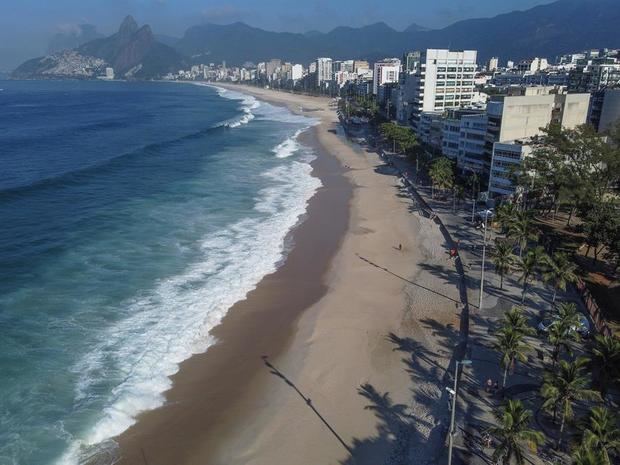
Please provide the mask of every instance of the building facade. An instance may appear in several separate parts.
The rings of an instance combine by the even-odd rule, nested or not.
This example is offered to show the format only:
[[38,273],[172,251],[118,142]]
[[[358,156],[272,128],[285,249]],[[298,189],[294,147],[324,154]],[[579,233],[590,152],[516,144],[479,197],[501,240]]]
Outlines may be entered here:
[[385,59],[374,64],[373,75],[373,94],[378,95],[379,88],[385,84],[398,83],[399,79],[401,63],[399,59],[394,58],[390,59]]

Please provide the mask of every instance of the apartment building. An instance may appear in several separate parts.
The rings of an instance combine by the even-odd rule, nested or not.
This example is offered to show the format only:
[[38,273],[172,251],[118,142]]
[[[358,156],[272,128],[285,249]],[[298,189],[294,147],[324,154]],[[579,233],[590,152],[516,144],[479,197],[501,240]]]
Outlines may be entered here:
[[421,54],[420,65],[417,72],[404,84],[411,87],[410,94],[412,98],[409,104],[411,108],[411,122],[415,130],[418,131],[420,118],[423,112],[442,112],[448,109],[470,105],[474,92],[474,80],[477,67],[477,51],[452,51],[445,49],[429,49]]
[[316,61],[316,72],[317,86],[321,86],[325,81],[330,81],[333,79],[332,58],[318,58]]
[[493,146],[492,165],[489,177],[489,192],[496,196],[510,196],[515,193],[515,189],[512,178],[517,173],[523,159],[532,154],[533,146],[530,138],[502,143],[497,141]]
[[401,62],[396,58],[391,58],[389,59],[385,59],[375,63],[373,71],[373,94],[378,95],[380,87],[386,84],[394,83],[398,83],[399,79]]
[[[523,148],[531,138],[542,134],[542,129],[553,123],[560,124],[563,128],[572,129],[587,122],[590,94],[543,93],[530,91],[527,95],[496,97],[487,106],[488,123],[485,141],[484,172],[489,174],[488,183],[490,192],[495,195],[508,195],[514,192],[509,168],[516,170],[524,157],[532,150]],[[516,147],[506,147],[508,145]]]

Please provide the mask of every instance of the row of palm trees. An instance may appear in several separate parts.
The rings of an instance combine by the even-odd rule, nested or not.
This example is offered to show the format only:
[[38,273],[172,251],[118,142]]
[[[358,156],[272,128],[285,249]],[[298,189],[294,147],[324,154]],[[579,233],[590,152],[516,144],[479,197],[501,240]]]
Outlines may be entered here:
[[500,289],[503,289],[504,279],[506,275],[512,272],[518,273],[522,288],[522,303],[524,302],[529,288],[533,279],[538,276],[542,277],[543,281],[552,285],[553,291],[552,303],[555,303],[558,291],[565,290],[568,283],[575,283],[578,278],[576,273],[577,265],[571,261],[565,253],[557,252],[551,256],[547,254],[544,248],[540,246],[527,249],[530,241],[538,239],[538,235],[530,213],[517,210],[514,204],[504,204],[497,210],[497,219],[502,231],[506,233],[506,239],[496,239],[493,255],[493,263],[500,278]]
[[[603,400],[611,383],[620,382],[620,339],[610,336],[596,336],[589,358],[581,357],[566,360],[561,359],[562,351],[571,356],[570,342],[578,340],[579,336],[575,330],[578,322],[578,313],[575,304],[560,303],[553,325],[549,329],[548,339],[551,345],[552,363],[544,377],[540,393],[542,400],[542,409],[550,415],[555,425],[559,419],[557,449],[561,446],[565,434],[566,424],[575,418],[574,407],[578,402]],[[592,408],[588,416],[578,422],[580,434],[573,447],[574,463],[580,465],[611,465],[620,452],[620,431],[617,418],[605,407],[597,406]],[[532,448],[544,442],[544,435],[530,427],[532,414],[519,400],[510,400],[495,414],[499,424],[490,431],[498,438],[499,444],[492,457],[506,465],[514,462],[524,464],[524,453],[523,444],[528,444]],[[509,368],[519,361],[525,361],[530,346],[524,339],[535,332],[529,325],[522,309],[516,306],[505,314],[500,328],[496,333],[495,347],[500,353],[500,365],[503,370],[503,386],[505,386]],[[598,392],[590,388],[592,381],[598,388]],[[593,374],[593,381],[587,375],[588,370]]]

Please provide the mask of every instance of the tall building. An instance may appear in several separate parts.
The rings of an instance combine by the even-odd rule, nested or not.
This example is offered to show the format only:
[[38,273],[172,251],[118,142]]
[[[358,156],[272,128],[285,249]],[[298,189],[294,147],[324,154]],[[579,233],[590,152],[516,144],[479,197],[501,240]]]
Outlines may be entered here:
[[413,127],[417,130],[421,114],[425,112],[438,112],[471,104],[474,94],[475,87],[474,82],[477,66],[477,52],[472,50],[466,51],[452,51],[445,49],[428,49],[421,56],[421,64],[416,74],[404,84],[412,87],[411,93],[413,99],[408,103],[411,107],[411,120]]
[[604,89],[592,95],[589,118],[589,121],[598,132],[604,132],[610,129],[620,121],[620,87],[613,89]]
[[373,94],[377,95],[380,86],[390,83],[397,83],[399,80],[400,67],[401,63],[399,59],[395,58],[380,60],[374,64],[373,81]]
[[321,86],[323,82],[333,80],[332,58],[318,58],[316,62],[316,68],[317,86]]
[[278,70],[281,67],[282,63],[280,59],[273,59],[268,62],[267,62],[265,66],[265,70],[267,77],[271,80],[273,76]]
[[403,57],[403,73],[411,73],[416,71],[420,63],[421,57],[421,51],[413,51],[406,53]]
[[302,78],[303,76],[303,66],[300,64],[293,64],[291,68],[289,78],[291,80],[296,81]]
[[367,72],[370,68],[368,61],[362,60],[355,60],[353,66],[353,72],[354,72],[359,75],[359,74],[363,74]]
[[493,57],[489,60],[488,64],[487,69],[489,72],[493,72],[497,70],[499,67],[499,58],[497,57]]
[[[487,105],[488,126],[485,144],[485,172],[489,173],[488,184],[490,193],[497,195],[509,195],[514,193],[511,175],[519,166],[524,156],[529,154],[531,150],[522,148],[529,145],[529,139],[542,134],[541,128],[545,128],[551,123],[560,124],[563,128],[572,129],[587,122],[590,94],[567,94],[563,93],[549,94],[532,94],[528,95],[496,97]],[[506,147],[511,144],[516,147]]]

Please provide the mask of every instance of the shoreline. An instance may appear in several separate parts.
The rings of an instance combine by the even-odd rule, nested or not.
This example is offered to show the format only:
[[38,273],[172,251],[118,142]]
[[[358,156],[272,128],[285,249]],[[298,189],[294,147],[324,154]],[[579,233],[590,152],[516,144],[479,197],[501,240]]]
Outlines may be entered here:
[[330,100],[233,85],[225,87],[321,120],[300,138],[318,149],[312,172],[325,184],[309,202],[305,220],[290,233],[294,244],[279,270],[263,279],[256,289],[230,310],[221,325],[211,332],[221,342],[182,363],[162,408],[140,415],[136,424],[119,437],[122,464],[165,464],[278,465],[327,463],[351,465],[375,465],[389,457],[415,457],[421,461],[434,457],[440,448],[448,415],[442,382],[458,339],[458,287],[452,284],[453,265],[446,256],[444,240],[433,222],[413,214],[411,200],[401,191],[395,171],[385,166],[376,154],[364,150],[331,131],[339,124]]
[[[252,336],[247,329],[260,325],[262,318],[271,318],[276,328],[252,342],[264,349],[260,354],[275,357],[284,351],[297,315],[320,299],[327,290],[321,279],[338,247],[346,228],[351,187],[342,175],[344,171],[335,157],[324,151],[317,141],[318,124],[305,130],[298,137],[301,144],[313,149],[317,157],[311,163],[313,175],[321,180],[322,186],[309,201],[305,216],[287,235],[285,243],[292,245],[276,271],[264,277],[245,299],[236,303],[228,312],[222,323],[210,332],[219,341],[202,354],[197,354],[181,363],[177,374],[172,376],[173,387],[165,393],[167,404],[154,410],[144,412],[138,416],[137,422],[117,438],[122,454],[119,464],[143,462],[142,451],[148,457],[152,438],[169,435],[162,423],[179,416],[187,420],[191,412],[178,412],[174,405],[190,402],[192,411],[200,400],[194,397],[194,387],[198,384],[211,386],[205,405],[201,405],[202,413],[211,414],[212,419],[224,417],[226,412],[218,411],[224,396],[230,395],[230,386],[238,383],[232,380],[222,383],[220,373],[229,371],[229,378],[239,378],[240,374],[232,371],[242,371],[246,379],[265,369],[263,359],[256,355],[233,370],[225,369],[226,359],[237,363]],[[155,454],[162,463],[179,463],[183,454],[177,448],[168,458],[159,451]],[[323,228],[320,219],[326,212],[331,218],[329,232]],[[319,245],[318,254],[314,253],[310,268],[306,259],[309,251]],[[278,106],[284,106],[295,114],[304,114],[275,102],[266,102]],[[289,286],[289,292],[282,293],[283,285]],[[307,274],[310,278],[310,284],[303,283]],[[187,448],[197,447],[204,448],[203,444],[199,446],[183,445]],[[244,387],[235,390],[237,397]],[[257,389],[248,382],[248,388]],[[149,465],[153,461],[147,458]],[[299,292],[301,297],[294,296]]]

